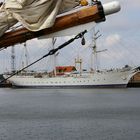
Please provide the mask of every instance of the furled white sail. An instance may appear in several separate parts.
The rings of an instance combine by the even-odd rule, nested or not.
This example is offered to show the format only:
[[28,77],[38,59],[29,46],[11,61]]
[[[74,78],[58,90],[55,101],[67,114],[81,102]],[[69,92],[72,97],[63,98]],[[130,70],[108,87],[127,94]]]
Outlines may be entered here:
[[78,5],[79,5],[79,0],[6,0],[4,4],[1,6],[0,11],[0,36],[8,29],[12,26],[19,21],[23,26],[29,30],[33,31],[37,31],[50,27],[54,24],[56,17],[56,15],[65,11],[69,10]]

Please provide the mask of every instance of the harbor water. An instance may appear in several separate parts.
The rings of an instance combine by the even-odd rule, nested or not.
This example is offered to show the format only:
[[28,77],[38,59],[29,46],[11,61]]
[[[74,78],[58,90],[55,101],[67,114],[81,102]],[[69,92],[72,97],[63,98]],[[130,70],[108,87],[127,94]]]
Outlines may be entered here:
[[0,91],[0,140],[140,140],[140,88],[113,89],[20,89],[2,88]]

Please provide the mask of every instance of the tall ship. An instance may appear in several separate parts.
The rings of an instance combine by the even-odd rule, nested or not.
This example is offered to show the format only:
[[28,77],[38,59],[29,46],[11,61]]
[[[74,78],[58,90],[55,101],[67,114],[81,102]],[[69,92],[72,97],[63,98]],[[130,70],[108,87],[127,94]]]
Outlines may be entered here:
[[[44,87],[47,88],[86,88],[105,87],[126,87],[131,77],[137,73],[137,70],[130,67],[124,67],[124,68],[116,70],[102,71],[96,71],[92,73],[87,72],[80,74],[76,72],[66,73],[65,73],[62,75],[53,76],[49,76],[48,74],[38,74],[31,73],[27,75],[17,75],[10,78],[9,80],[12,84],[12,86],[17,87],[23,87],[29,88],[27,87],[34,88]],[[5,77],[7,76],[6,74]]]
[[[118,69],[111,69],[99,70],[98,66],[94,65],[95,67],[90,69],[89,71],[82,69],[82,64],[83,60],[78,56],[75,60],[75,65],[69,66],[54,66],[54,70],[51,72],[38,72],[24,71],[15,75],[8,79],[12,84],[13,87],[28,88],[88,88],[109,87],[111,88],[116,87],[127,87],[127,85],[130,80],[139,70],[139,68],[134,68],[127,65],[122,68]],[[99,36],[97,38],[97,32],[95,33],[94,31],[94,35],[92,45],[90,46],[92,50],[91,55],[91,64],[93,67],[93,58],[95,64],[97,61],[97,54],[100,52],[108,51],[106,50],[98,51],[97,49],[96,40]],[[4,74],[5,79],[6,78],[10,76],[9,74]],[[56,63],[56,61],[54,58],[54,63]],[[53,45],[54,47],[54,42]]]

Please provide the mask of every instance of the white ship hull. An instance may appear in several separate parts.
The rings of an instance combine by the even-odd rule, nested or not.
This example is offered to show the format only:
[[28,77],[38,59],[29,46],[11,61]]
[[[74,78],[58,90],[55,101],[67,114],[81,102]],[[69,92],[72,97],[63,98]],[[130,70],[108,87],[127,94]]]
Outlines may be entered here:
[[[119,70],[115,70],[102,72],[88,73],[82,74],[81,76],[76,74],[64,75],[63,76],[49,77],[46,75],[45,75],[40,78],[36,78],[33,76],[24,76],[18,75],[20,76],[14,76],[9,79],[13,86],[18,87],[34,87],[57,88],[80,88],[78,87],[82,88],[107,87],[126,87],[128,83],[131,78],[137,71],[136,69],[130,70],[125,70],[121,69]],[[9,75],[5,75],[5,79],[7,76]]]

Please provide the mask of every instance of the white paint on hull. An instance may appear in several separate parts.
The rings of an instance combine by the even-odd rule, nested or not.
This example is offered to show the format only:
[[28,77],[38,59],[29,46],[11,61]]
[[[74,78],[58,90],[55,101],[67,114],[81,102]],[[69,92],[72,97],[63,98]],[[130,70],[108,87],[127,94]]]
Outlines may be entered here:
[[123,70],[125,71],[119,70],[112,70],[114,71],[110,71],[91,73],[86,73],[81,76],[79,75],[73,74],[60,76],[54,77],[50,77],[46,76],[46,75],[41,78],[36,78],[33,76],[14,76],[8,80],[12,83],[13,86],[24,87],[83,87],[81,86],[88,87],[109,87],[107,86],[113,87],[113,86],[117,87],[123,86],[123,87],[127,85],[130,79],[136,72],[133,70]]

